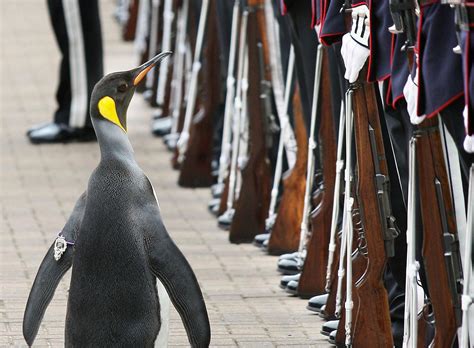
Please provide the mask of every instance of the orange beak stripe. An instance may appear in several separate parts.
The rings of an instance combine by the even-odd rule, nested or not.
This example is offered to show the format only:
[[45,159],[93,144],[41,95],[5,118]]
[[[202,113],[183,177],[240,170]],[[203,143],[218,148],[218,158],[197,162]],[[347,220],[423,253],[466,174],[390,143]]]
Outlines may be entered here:
[[154,64],[151,65],[147,67],[138,74],[135,78],[133,82],[134,86],[137,86],[143,79],[149,71],[153,68]]

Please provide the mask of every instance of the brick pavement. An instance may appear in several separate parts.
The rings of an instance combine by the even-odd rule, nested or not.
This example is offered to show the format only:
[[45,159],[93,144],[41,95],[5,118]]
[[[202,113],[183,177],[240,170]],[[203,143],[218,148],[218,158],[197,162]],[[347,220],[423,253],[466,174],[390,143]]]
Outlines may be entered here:
[[[89,176],[98,161],[98,144],[84,144],[31,146],[26,140],[25,131],[31,125],[50,120],[55,107],[54,100],[59,58],[46,10],[46,1],[26,0],[2,0],[0,4],[1,28],[1,81],[0,85],[1,125],[0,147],[1,167],[1,199],[2,209],[0,231],[0,346],[25,346],[21,331],[22,316],[29,289],[46,250],[67,218],[76,200],[84,189]],[[132,103],[129,112],[129,133],[138,161],[154,184],[168,230],[192,265],[203,289],[212,325],[212,346],[267,347],[281,346],[322,347],[328,346],[319,333],[322,320],[305,310],[305,301],[286,296],[278,287],[279,277],[276,271],[276,258],[265,255],[251,245],[230,245],[226,233],[219,230],[214,219],[205,209],[210,194],[207,189],[186,190],[176,187],[177,173],[170,170],[169,155],[161,143],[150,135],[149,126],[150,111],[138,95]],[[131,68],[136,64],[132,44],[119,41],[118,28],[112,20],[113,0],[101,1],[107,72]],[[63,346],[65,312],[69,276],[65,276],[58,288],[54,298],[47,311],[35,343],[39,346]],[[170,328],[170,346],[188,346],[187,339],[178,315],[173,310]]]

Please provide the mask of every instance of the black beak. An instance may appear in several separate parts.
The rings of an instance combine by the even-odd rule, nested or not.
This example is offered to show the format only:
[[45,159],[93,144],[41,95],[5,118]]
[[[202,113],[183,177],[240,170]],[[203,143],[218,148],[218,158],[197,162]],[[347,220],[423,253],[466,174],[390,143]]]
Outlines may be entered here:
[[133,82],[134,86],[137,86],[151,69],[165,58],[173,53],[169,51],[166,52],[163,52],[157,55],[134,70],[135,71],[134,76]]

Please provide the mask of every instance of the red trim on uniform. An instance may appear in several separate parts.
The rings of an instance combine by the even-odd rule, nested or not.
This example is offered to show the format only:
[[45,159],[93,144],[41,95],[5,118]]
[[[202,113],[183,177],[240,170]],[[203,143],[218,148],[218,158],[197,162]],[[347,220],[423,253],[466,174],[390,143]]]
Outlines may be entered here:
[[[387,92],[385,98],[386,100],[386,104],[392,106],[394,109],[394,104],[390,97],[391,97],[392,93],[392,77],[391,79],[392,74],[390,74],[390,79],[388,83]],[[391,33],[391,37],[390,56],[390,70],[392,73],[393,67],[394,48],[395,46],[395,35]]]
[[404,96],[402,92],[400,95],[394,98],[392,104],[394,108],[396,108],[396,104],[403,99],[404,99]]
[[368,3],[363,1],[359,2],[355,4],[352,4],[352,8],[353,8],[364,5],[368,6]]
[[384,98],[385,100],[386,105],[394,107],[393,106],[393,102],[390,97],[391,97],[392,91],[392,79],[390,78],[388,82],[386,94]]
[[446,102],[441,106],[431,113],[425,116],[428,118],[430,118],[434,116],[443,110],[447,107],[457,99],[458,99],[464,95],[464,92],[460,92],[459,94],[453,97]]
[[[311,24],[311,28],[314,28],[316,25],[316,15],[317,17],[316,10],[315,1],[318,1],[316,0],[311,0],[312,17]],[[318,35],[319,37],[319,32]]]
[[282,16],[283,16],[287,14],[287,8],[285,3],[284,0],[280,0],[281,8],[281,12]]
[[434,4],[440,3],[440,0],[433,0],[428,2],[422,3],[424,4],[420,6],[420,9],[424,7],[433,5]]
[[[322,33],[325,22],[327,10],[327,0],[317,0],[320,1],[320,5],[322,13],[321,14],[320,18],[321,28],[320,32]],[[319,35],[320,41],[321,39],[321,35]]]
[[388,74],[384,75],[381,77],[375,80],[377,82],[382,82],[386,80],[386,79],[391,77],[391,73],[386,73]]
[[320,39],[324,46],[329,46],[335,43],[340,41],[341,40],[330,42],[326,41],[325,38],[332,37],[342,36],[347,33],[345,32],[338,32],[340,33],[335,33],[322,35],[321,34]]

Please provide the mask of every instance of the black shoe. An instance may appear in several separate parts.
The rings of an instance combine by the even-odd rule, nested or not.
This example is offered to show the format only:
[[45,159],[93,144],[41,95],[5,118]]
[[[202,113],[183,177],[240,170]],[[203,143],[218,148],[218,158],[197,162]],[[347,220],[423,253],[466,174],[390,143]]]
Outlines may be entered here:
[[309,310],[317,313],[321,312],[322,307],[326,304],[329,294],[321,294],[323,295],[318,295],[311,298],[308,302],[308,304],[306,308]]
[[208,210],[209,208],[210,212],[215,205],[220,205],[220,203],[221,199],[219,198],[215,198],[211,199],[208,203]]
[[339,323],[339,320],[331,320],[333,321],[329,321],[323,324],[321,331],[321,335],[322,334],[326,336],[329,336],[332,332],[336,330],[337,331]]
[[328,340],[330,344],[336,345],[336,340],[337,330],[332,331],[329,335]]
[[[318,313],[319,317],[320,317],[325,320],[334,320],[335,318],[331,316],[329,316],[325,313],[326,305],[325,303],[324,305],[322,305],[319,312]],[[308,306],[307,309],[309,309]]]
[[172,124],[172,117],[168,116],[160,118],[153,120],[152,125],[152,133],[156,136],[163,136],[168,134],[171,132]]
[[221,197],[222,194],[224,190],[225,186],[223,183],[219,184],[220,183],[211,186],[211,193],[213,198],[217,198]]
[[259,234],[254,237],[253,244],[258,247],[262,247],[263,243],[270,238],[270,235],[267,233],[262,233],[264,234]]
[[48,123],[44,123],[36,125],[28,129],[26,135],[28,136],[33,132],[37,130],[46,126],[48,126],[52,123],[49,122]]
[[292,252],[294,253],[289,253],[283,254],[279,256],[279,260],[288,259],[297,259],[299,254],[298,252]]
[[172,152],[176,150],[178,141],[178,138],[171,138],[165,141],[165,146],[166,146],[168,150]]
[[27,135],[31,143],[35,144],[50,143],[54,143],[83,142],[96,141],[96,136],[93,128],[88,128],[78,129],[69,127],[63,124],[49,123],[34,127],[27,132]]
[[298,281],[300,280],[291,280],[287,285],[285,289],[285,293],[286,292],[292,295],[296,296],[298,293]]
[[219,210],[220,202],[221,201],[219,198],[215,198],[208,202],[208,208],[209,212],[215,216],[217,216]]
[[293,275],[299,273],[300,271],[298,267],[298,263],[296,259],[282,259],[278,261],[278,271],[281,273],[285,275]]
[[294,280],[297,281],[299,280],[301,274],[299,273],[295,275],[291,275],[283,276],[280,281],[280,288],[284,290],[285,290],[289,282]]
[[230,209],[225,212],[220,216],[218,218],[218,225],[221,229],[228,230],[229,230],[232,223],[233,218],[235,211],[234,209]]

